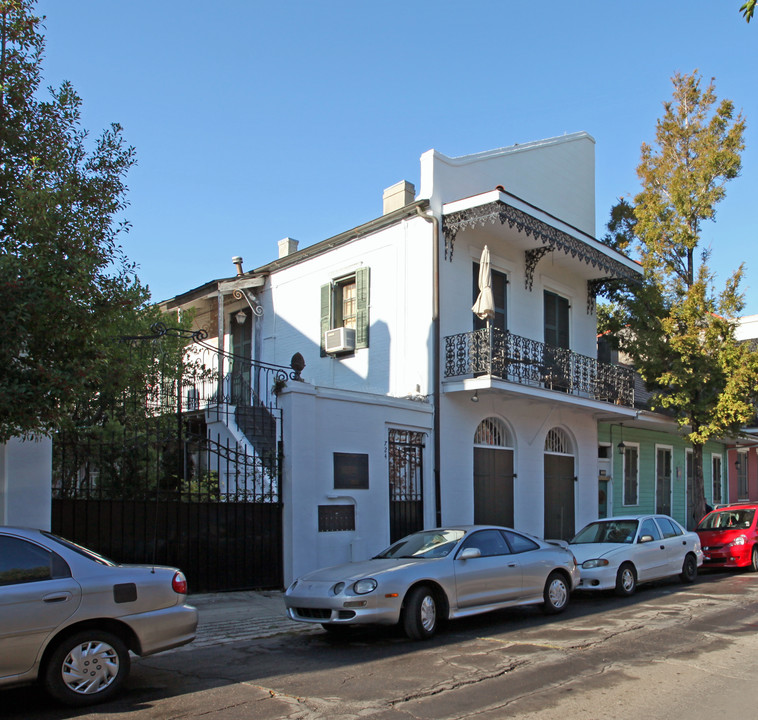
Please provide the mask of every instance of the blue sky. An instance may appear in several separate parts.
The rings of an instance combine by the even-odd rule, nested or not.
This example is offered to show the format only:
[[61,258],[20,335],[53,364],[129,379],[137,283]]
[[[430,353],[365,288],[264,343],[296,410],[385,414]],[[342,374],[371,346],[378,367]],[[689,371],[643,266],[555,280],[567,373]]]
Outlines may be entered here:
[[381,215],[381,190],[404,178],[419,186],[419,156],[430,148],[455,156],[586,130],[596,139],[597,234],[602,236],[612,203],[638,190],[636,171],[642,142],[652,142],[663,101],[670,98],[672,74],[698,69],[705,79],[715,78],[718,98],[730,98],[748,121],[742,175],[727,185],[727,196],[703,234],[719,286],[744,261],[745,314],[758,314],[758,93],[758,19],[747,25],[738,10],[743,0],[527,2],[483,0],[387,0],[375,3],[335,0],[39,0],[37,10],[46,17],[45,85],[71,80],[84,101],[83,124],[95,137],[113,121],[122,124],[127,141],[137,149],[138,165],[128,176],[131,231],[121,242],[156,300],[163,300],[212,280],[233,275],[232,255],[242,255],[246,271],[277,258],[277,242],[287,236],[299,239],[301,249]]

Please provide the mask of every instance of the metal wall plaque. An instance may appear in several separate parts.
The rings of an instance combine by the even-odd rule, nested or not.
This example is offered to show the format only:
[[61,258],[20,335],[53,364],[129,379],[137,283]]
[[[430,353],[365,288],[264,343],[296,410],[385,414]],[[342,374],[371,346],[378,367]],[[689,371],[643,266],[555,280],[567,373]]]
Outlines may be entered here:
[[334,489],[369,489],[369,473],[368,454],[350,453],[338,453],[334,452]]

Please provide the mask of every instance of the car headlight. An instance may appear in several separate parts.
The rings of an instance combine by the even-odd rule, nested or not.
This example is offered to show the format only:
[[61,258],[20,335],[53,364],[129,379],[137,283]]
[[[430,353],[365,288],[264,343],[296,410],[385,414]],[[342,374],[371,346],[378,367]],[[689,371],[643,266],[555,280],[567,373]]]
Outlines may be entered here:
[[746,544],[747,540],[747,539],[745,535],[741,535],[736,538],[730,543],[729,542],[729,546],[741,546]]
[[609,565],[609,560],[600,558],[602,559],[591,559],[586,561],[582,563],[581,568],[588,569],[607,566]]
[[377,585],[377,581],[372,578],[366,578],[358,581],[353,585],[353,589],[355,593],[360,595],[369,593],[376,589]]
[[345,583],[343,582],[339,582],[333,586],[332,591],[334,595],[338,595],[339,594],[343,591],[345,587]]

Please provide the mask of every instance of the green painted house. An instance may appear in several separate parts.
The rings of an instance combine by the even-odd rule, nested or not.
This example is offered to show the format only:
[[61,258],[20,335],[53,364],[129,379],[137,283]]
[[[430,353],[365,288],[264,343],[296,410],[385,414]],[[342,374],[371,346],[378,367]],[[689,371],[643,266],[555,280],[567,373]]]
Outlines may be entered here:
[[[599,422],[598,430],[599,515],[604,516],[658,512],[670,515],[689,529],[694,528],[699,518],[693,517],[693,447],[681,436],[674,421],[664,416],[641,410],[636,419],[626,422]],[[711,506],[728,501],[726,465],[727,451],[725,443],[712,441],[705,445],[703,459],[704,489],[707,504]]]

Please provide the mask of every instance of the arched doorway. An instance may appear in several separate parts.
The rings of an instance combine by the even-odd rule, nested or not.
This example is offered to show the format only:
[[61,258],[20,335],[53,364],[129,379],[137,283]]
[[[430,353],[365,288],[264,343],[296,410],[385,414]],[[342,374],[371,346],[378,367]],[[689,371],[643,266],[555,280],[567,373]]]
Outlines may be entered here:
[[477,428],[474,439],[474,523],[481,524],[504,525],[513,528],[514,520],[513,481],[514,454],[512,438],[504,422],[496,417],[490,417],[483,420]]
[[574,487],[575,479],[573,447],[569,435],[562,428],[554,427],[547,434],[545,442],[544,463],[544,538],[570,540],[575,533]]

